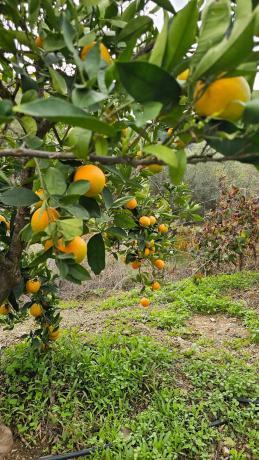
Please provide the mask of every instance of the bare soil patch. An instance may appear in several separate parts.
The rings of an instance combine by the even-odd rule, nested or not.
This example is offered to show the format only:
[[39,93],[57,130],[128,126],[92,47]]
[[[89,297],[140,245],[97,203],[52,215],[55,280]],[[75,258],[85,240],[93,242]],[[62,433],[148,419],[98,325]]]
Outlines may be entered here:
[[215,345],[221,346],[225,340],[236,338],[247,338],[249,335],[246,329],[237,318],[226,315],[221,314],[211,315],[197,315],[193,315],[187,323],[195,335],[204,337],[214,341]]

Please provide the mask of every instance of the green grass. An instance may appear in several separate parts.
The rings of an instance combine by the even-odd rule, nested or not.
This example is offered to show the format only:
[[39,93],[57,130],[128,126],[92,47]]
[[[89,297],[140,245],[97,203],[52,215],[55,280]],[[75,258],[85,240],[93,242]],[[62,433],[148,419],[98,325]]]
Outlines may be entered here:
[[[243,405],[238,402],[239,397],[254,399],[259,397],[255,350],[250,343],[257,340],[256,325],[256,312],[243,302],[236,302],[230,296],[230,291],[247,289],[258,285],[259,274],[242,272],[234,275],[222,275],[204,278],[197,285],[190,279],[166,286],[159,292],[151,293],[153,307],[147,310],[137,308],[125,311],[125,307],[137,305],[139,297],[136,290],[110,298],[100,303],[98,310],[108,309],[119,310],[109,318],[111,332],[97,337],[90,333],[79,334],[74,330],[68,332],[46,353],[37,354],[28,343],[13,346],[3,352],[0,363],[0,418],[31,446],[42,445],[46,447],[42,453],[61,452],[112,442],[112,448],[99,451],[88,458],[95,460],[212,460],[219,445],[229,446],[232,460],[242,460],[259,457],[259,442],[255,404]],[[171,335],[187,335],[186,322],[195,312],[201,315],[214,314],[224,312],[241,318],[251,333],[249,338],[225,340],[224,345],[217,349],[212,340],[206,337],[195,338],[190,348],[185,351],[164,347],[151,339],[140,335],[138,326],[146,322],[150,328],[160,329]],[[210,423],[216,419],[223,419],[228,422],[221,428],[210,427]],[[71,302],[61,304],[66,308]]]

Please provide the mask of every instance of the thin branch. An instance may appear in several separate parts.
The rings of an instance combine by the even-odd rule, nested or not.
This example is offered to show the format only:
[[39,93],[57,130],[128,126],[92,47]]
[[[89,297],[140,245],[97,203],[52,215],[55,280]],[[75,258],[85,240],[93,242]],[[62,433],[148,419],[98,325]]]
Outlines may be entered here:
[[[63,160],[71,160],[82,161],[77,159],[72,152],[58,151],[54,152],[37,150],[22,148],[23,147],[15,149],[4,149],[0,150],[0,157],[32,158],[58,159]],[[91,153],[88,158],[89,161],[106,165],[125,164],[130,164],[134,166],[146,166],[154,163],[164,165],[164,161],[157,159],[147,159],[137,160],[129,156],[113,156],[109,157],[105,156],[98,156],[93,153]],[[221,156],[223,157],[212,157],[208,155],[201,157],[200,155],[194,156],[190,156],[188,159],[188,163],[193,164],[210,161],[216,162],[233,161],[247,161],[252,154],[248,153],[246,154],[229,157]]]

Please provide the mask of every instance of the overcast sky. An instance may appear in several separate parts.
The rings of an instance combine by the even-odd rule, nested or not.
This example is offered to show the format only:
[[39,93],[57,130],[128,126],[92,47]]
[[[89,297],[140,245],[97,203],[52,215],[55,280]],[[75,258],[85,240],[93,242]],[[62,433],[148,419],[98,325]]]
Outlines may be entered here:
[[[183,7],[188,3],[188,0],[170,0],[172,5],[173,5],[176,10],[177,11]],[[158,28],[161,29],[163,22],[163,13],[161,9],[160,12],[157,13],[155,21],[157,25]],[[258,72],[257,77],[255,83],[254,89],[259,90],[259,74]],[[151,3],[155,6],[156,5],[152,2],[149,3]]]

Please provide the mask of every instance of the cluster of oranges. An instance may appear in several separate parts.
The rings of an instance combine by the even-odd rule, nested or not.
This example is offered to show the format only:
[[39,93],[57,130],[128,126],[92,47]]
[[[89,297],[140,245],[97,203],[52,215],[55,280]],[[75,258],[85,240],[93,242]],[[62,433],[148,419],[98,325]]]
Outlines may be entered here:
[[[142,265],[145,261],[148,258],[152,264],[155,269],[159,270],[163,270],[165,267],[165,261],[161,258],[155,257],[156,249],[156,244],[154,239],[148,239],[145,243],[145,247],[142,253],[139,251],[135,259],[131,263],[132,269],[136,270],[140,269]],[[138,223],[141,230],[150,229],[152,233],[162,234],[166,234],[169,230],[168,224],[163,223],[157,225],[157,218],[152,215],[143,215],[138,218]],[[137,208],[138,204],[136,198],[133,198],[125,204],[125,208],[133,211]],[[144,296],[140,301],[140,305],[147,308],[150,304],[150,300]],[[159,281],[153,280],[150,286],[152,290],[157,290],[161,288]],[[137,240],[133,240],[132,244],[133,248],[137,243]]]
[[[39,279],[36,278],[27,280],[26,285],[26,292],[29,294],[36,294],[40,291],[41,287],[41,282]],[[60,334],[60,332],[59,328],[53,326],[47,323],[43,326],[48,329],[47,330],[48,339],[51,341],[55,341],[59,338]],[[43,316],[45,312],[43,307],[41,303],[38,303],[34,302],[31,306],[29,310],[31,315],[35,318],[39,318]]]

